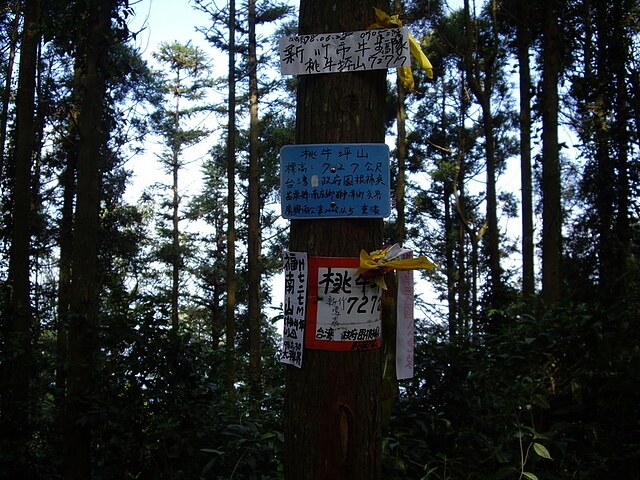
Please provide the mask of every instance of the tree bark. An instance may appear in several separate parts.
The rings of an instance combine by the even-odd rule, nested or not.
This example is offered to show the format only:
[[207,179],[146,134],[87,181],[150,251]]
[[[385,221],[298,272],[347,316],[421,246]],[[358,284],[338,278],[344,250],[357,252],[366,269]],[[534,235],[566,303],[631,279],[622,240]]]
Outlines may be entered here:
[[88,32],[80,49],[78,60],[85,66],[79,125],[80,141],[78,147],[77,197],[73,238],[72,275],[70,299],[68,401],[66,436],[65,480],[87,480],[91,478],[91,400],[93,377],[93,358],[97,350],[97,332],[98,328],[97,311],[99,283],[97,273],[98,236],[100,189],[100,169],[99,162],[101,150],[106,140],[101,123],[105,93],[105,65],[110,41],[109,37],[113,0],[91,0],[88,4]]
[[561,191],[561,173],[559,155],[558,124],[558,89],[560,57],[558,10],[558,0],[547,0],[544,4],[542,55],[543,65],[541,100],[542,116],[542,193],[543,215],[542,248],[542,296],[545,301],[553,303],[560,300],[561,290],[562,224]]
[[30,478],[29,457],[27,445],[30,435],[30,392],[29,385],[33,372],[32,344],[33,322],[31,307],[30,272],[31,175],[34,152],[35,121],[34,117],[38,50],[41,35],[39,27],[41,0],[31,0],[26,3],[20,55],[18,87],[16,102],[15,170],[13,179],[12,232],[8,274],[10,318],[8,324],[8,336],[6,344],[8,352],[6,370],[8,378],[5,404],[3,406],[3,437],[7,440],[15,462],[12,474],[17,478]]
[[229,38],[228,89],[229,93],[228,104],[227,153],[227,249],[226,276],[226,333],[227,389],[233,392],[235,381],[235,336],[236,332],[235,321],[236,295],[236,269],[235,240],[236,235],[235,228],[235,152],[236,148],[235,115],[236,104],[235,99],[236,90],[235,83],[235,0],[230,0],[229,21]]
[[[381,401],[382,349],[354,352],[337,352],[306,349],[302,368],[287,366],[285,406],[285,478],[292,480],[316,479],[375,480],[381,477]],[[384,70],[358,73],[338,73],[300,76],[298,89],[296,140],[297,144],[330,143],[384,143],[384,111],[386,87]],[[309,256],[358,257],[361,248],[370,251],[381,247],[383,219],[366,219],[292,220],[290,251],[307,251]],[[300,34],[361,30],[374,22],[372,6],[385,7],[361,0],[348,0],[337,3],[302,0],[300,7]]]
[[[180,242],[179,219],[179,207],[180,201],[179,190],[180,152],[181,146],[173,145],[171,155],[172,183],[172,257],[171,261],[172,277],[171,300],[171,323],[173,332],[177,333],[179,329],[179,288],[181,261]],[[176,135],[180,130],[179,120],[180,116],[179,109],[179,98],[177,96],[175,110],[175,129]]]
[[[486,176],[486,232],[485,236],[489,273],[489,306],[493,308],[500,308],[504,299],[504,290],[500,257],[500,240],[497,209],[497,190],[496,186],[497,176],[496,143],[494,128],[494,118],[491,106],[491,97],[495,84],[495,68],[499,43],[495,13],[497,7],[495,1],[491,1],[492,13],[492,22],[490,26],[492,42],[491,48],[478,53],[477,35],[478,37],[477,23],[471,13],[469,0],[464,0],[466,49],[464,56],[464,65],[470,90],[476,98],[481,107],[483,131],[485,142]],[[482,55],[481,60],[476,60],[475,55]]]
[[520,134],[521,180],[522,228],[522,257],[523,277],[522,292],[525,302],[529,302],[535,292],[534,249],[534,237],[533,206],[532,197],[533,193],[531,159],[531,75],[529,59],[529,52],[531,37],[528,25],[523,22],[527,19],[523,18],[517,25],[516,39],[519,70],[520,102]]
[[260,256],[261,252],[260,205],[260,186],[258,158],[258,131],[259,127],[258,108],[258,95],[256,37],[256,0],[249,0],[249,54],[248,58],[249,76],[250,118],[248,198],[248,279],[249,352],[251,384],[256,388],[260,380],[260,365],[261,341],[260,337],[261,323],[260,300],[261,291],[260,284]]

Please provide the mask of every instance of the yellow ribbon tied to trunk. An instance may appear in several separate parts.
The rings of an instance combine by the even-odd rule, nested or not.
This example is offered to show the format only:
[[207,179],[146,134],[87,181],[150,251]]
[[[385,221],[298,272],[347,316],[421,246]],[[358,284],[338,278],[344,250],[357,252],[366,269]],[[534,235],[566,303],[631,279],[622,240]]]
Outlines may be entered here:
[[373,279],[376,284],[386,291],[387,287],[384,277],[393,271],[428,269],[433,269],[437,266],[424,256],[413,258],[406,258],[404,259],[398,258],[409,251],[404,249],[397,244],[369,253],[361,249],[360,258],[360,265],[355,275],[361,274],[364,279]]
[[[423,52],[417,40],[409,32],[409,42],[410,52],[416,60],[419,67],[425,71],[428,78],[433,78],[433,69],[432,65],[427,57]],[[390,15],[379,9],[373,6],[377,22],[369,26],[368,29],[399,28],[403,26],[402,22],[397,15]],[[398,67],[398,74],[404,86],[410,91],[414,91],[415,85],[411,67]]]

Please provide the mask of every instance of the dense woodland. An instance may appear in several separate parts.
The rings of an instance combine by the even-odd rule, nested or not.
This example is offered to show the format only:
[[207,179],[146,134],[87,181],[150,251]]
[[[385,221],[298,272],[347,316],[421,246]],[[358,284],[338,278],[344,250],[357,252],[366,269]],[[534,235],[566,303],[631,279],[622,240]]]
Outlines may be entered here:
[[[278,362],[280,315],[273,300],[290,231],[279,215],[279,148],[294,142],[297,79],[279,74],[276,37],[297,32],[297,7],[272,0],[188,3],[211,18],[198,32],[211,45],[211,52],[169,39],[154,47],[155,68],[143,59],[129,25],[139,5],[129,0],[5,0],[0,11],[0,215],[0,477],[10,479],[284,479],[284,366]],[[433,80],[414,68],[415,88],[409,91],[388,71],[385,122],[392,151],[392,217],[385,219],[384,244],[400,243],[433,260],[439,268],[424,274],[417,287],[415,378],[383,384],[382,479],[640,479],[640,204],[640,3],[636,0],[466,0],[458,2],[412,0],[379,7],[399,14],[435,67]],[[133,202],[124,200],[132,175],[129,161],[144,154],[168,175]],[[192,146],[217,138],[199,166],[203,190],[186,196],[181,183]],[[145,151],[149,138],[160,139],[163,148],[157,158]],[[212,92],[223,92],[224,101],[211,101]],[[229,62],[212,62],[212,51]],[[374,22],[373,10],[361,29]]]

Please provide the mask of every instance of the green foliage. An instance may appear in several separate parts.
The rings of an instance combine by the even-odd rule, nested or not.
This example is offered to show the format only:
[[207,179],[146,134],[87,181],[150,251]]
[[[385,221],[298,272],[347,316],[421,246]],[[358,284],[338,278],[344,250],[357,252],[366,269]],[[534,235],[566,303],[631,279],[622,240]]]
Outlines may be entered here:
[[94,398],[96,431],[96,471],[102,478],[122,478],[155,479],[234,478],[276,478],[267,475],[252,477],[250,472],[275,472],[279,469],[283,435],[278,431],[281,420],[282,382],[266,390],[261,398],[251,398],[242,386],[234,393],[227,392],[224,386],[224,352],[189,333],[175,335],[149,326],[150,330],[135,331],[126,342],[110,337],[105,339],[114,346],[103,359],[103,367]]
[[501,331],[466,342],[451,343],[440,326],[421,329],[418,349],[416,379],[406,382],[385,444],[385,478],[476,479],[527,478],[552,479],[630,478],[627,473],[637,471],[640,460],[639,450],[640,434],[637,419],[640,395],[634,384],[640,373],[640,350],[629,335],[628,320],[635,315],[633,311],[610,312],[590,305],[578,305],[546,313],[537,318],[515,312],[502,312],[518,320]]

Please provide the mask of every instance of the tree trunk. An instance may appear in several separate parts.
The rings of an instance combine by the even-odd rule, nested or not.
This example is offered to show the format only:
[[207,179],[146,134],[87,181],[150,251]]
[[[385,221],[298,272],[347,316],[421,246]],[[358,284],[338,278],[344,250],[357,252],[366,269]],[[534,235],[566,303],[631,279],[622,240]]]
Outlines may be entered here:
[[561,173],[559,155],[558,126],[558,88],[560,57],[558,10],[558,0],[546,0],[542,8],[544,17],[542,52],[543,66],[541,100],[542,116],[542,192],[543,214],[542,249],[542,296],[546,302],[556,302],[560,300],[561,290],[562,224],[561,191]]
[[522,233],[522,255],[523,279],[522,292],[525,302],[529,302],[535,293],[534,250],[533,196],[531,161],[531,75],[529,59],[529,49],[531,41],[528,25],[518,21],[516,37],[519,71],[520,109],[520,141],[521,175]]
[[[406,108],[405,99],[406,93],[399,74],[396,78],[397,96],[398,94],[397,126],[396,153],[397,166],[395,192],[395,201],[397,218],[396,223],[395,242],[402,244],[405,238],[406,224],[405,215],[406,201],[405,203],[406,177],[406,146],[407,142],[406,135]],[[401,9],[400,0],[395,1],[396,14],[400,14]]]
[[[444,225],[443,237],[445,249],[445,265],[447,289],[448,321],[449,340],[454,343],[460,333],[460,328],[462,319],[458,317],[459,306],[461,298],[459,296],[460,277],[457,273],[455,257],[456,245],[456,238],[458,230],[458,224],[454,218],[455,206],[453,202],[455,202],[453,189],[455,180],[448,175],[444,178],[443,185]],[[440,123],[443,131],[446,124],[447,98],[446,83],[443,77],[442,82],[442,96],[440,104]],[[441,160],[444,165],[450,164],[452,152],[443,150]],[[444,130],[442,134],[444,137]]]
[[629,128],[630,110],[629,106],[627,69],[631,40],[627,38],[626,20],[624,12],[628,10],[620,0],[613,2],[593,1],[594,23],[597,33],[595,60],[596,72],[591,77],[595,94],[593,122],[594,126],[593,136],[595,143],[596,178],[594,183],[599,186],[593,192],[597,216],[597,235],[600,291],[603,303],[608,304],[615,302],[628,291],[629,280],[626,276],[631,247],[631,236],[629,216],[630,183],[628,158],[630,137]]
[[[179,156],[180,146],[172,148],[172,203],[172,261],[171,259],[172,273],[171,308],[171,323],[173,332],[177,333],[179,329],[179,286],[181,259],[179,229],[179,205],[180,201],[179,192],[179,173],[180,167]],[[179,105],[176,100],[176,132],[180,132],[179,119]]]
[[8,384],[5,393],[7,402],[3,406],[3,437],[8,440],[15,464],[12,474],[17,478],[30,478],[29,452],[27,446],[30,436],[30,405],[29,384],[33,373],[32,338],[33,322],[30,301],[30,256],[31,178],[32,161],[34,152],[36,72],[40,34],[39,24],[41,0],[31,0],[26,2],[19,67],[19,78],[16,107],[15,170],[13,181],[12,231],[8,277],[10,297],[9,304],[10,314],[8,328],[9,335],[6,344],[8,350],[7,359]]
[[101,123],[105,93],[105,64],[110,42],[109,34],[113,0],[91,0],[88,4],[88,32],[77,58],[85,66],[79,125],[80,141],[78,148],[77,198],[73,239],[73,257],[69,335],[68,409],[66,433],[65,480],[87,480],[91,478],[91,399],[93,376],[93,357],[97,350],[97,310],[99,283],[97,277],[97,237],[99,220],[100,178],[99,160],[102,147],[106,140]]
[[497,193],[496,188],[497,172],[496,149],[494,127],[494,119],[491,106],[491,97],[495,84],[494,78],[499,39],[495,14],[496,5],[495,0],[491,2],[493,14],[491,28],[492,48],[485,51],[480,61],[476,60],[475,53],[478,48],[476,37],[480,34],[477,30],[477,23],[471,15],[469,0],[464,0],[466,48],[464,62],[467,80],[471,91],[476,98],[481,107],[485,149],[486,169],[486,234],[485,234],[489,273],[489,308],[500,308],[504,299],[504,289],[502,281],[502,271],[500,261],[500,251],[498,218],[497,213]]
[[[292,480],[317,479],[348,480],[375,480],[381,477],[381,403],[382,349],[354,352],[337,352],[305,349],[302,369],[287,365],[285,405],[285,478]],[[328,143],[359,143],[384,142],[384,112],[386,89],[385,71],[299,76],[296,140],[297,144]],[[309,256],[358,257],[361,248],[369,251],[382,247],[382,219],[367,219],[292,220],[290,251],[307,251]],[[372,6],[385,7],[361,0],[347,0],[337,3],[302,0],[300,7],[300,34],[361,30],[374,22]]]
[[228,96],[228,113],[227,146],[227,249],[226,276],[226,331],[227,387],[229,391],[233,391],[235,382],[235,332],[236,285],[235,224],[235,164],[236,136],[235,113],[236,105],[235,96],[236,92],[235,81],[235,0],[229,0],[229,31]]
[[256,0],[249,0],[249,46],[248,67],[249,73],[250,118],[248,200],[248,294],[249,340],[250,378],[253,388],[257,387],[260,380],[260,333],[261,325],[260,296],[261,292],[260,281],[261,232],[260,225],[260,187],[258,159],[258,131],[259,127],[258,108],[258,95],[256,37]]
[[58,243],[59,247],[58,290],[56,341],[56,411],[58,427],[63,430],[66,412],[66,401],[68,349],[68,335],[71,286],[71,275],[73,248],[74,202],[76,195],[76,181],[79,137],[78,128],[79,94],[81,82],[81,72],[77,62],[74,70],[73,87],[74,96],[68,114],[67,134],[64,138],[63,148],[66,158],[66,163],[60,178],[63,199],[60,216]]

